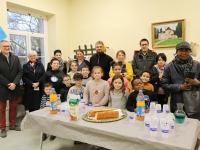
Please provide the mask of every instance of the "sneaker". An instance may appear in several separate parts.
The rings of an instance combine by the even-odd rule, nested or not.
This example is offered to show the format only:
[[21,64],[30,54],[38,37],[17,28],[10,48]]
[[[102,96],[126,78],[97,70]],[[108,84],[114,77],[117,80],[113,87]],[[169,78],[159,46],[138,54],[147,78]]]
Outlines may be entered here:
[[9,130],[21,131],[20,127],[16,125],[9,127]]
[[4,138],[7,136],[7,131],[4,129],[2,129],[1,133],[1,137]]
[[49,140],[52,141],[57,137],[55,136],[51,135]]
[[47,134],[43,133],[42,137],[42,141],[45,141],[47,138]]

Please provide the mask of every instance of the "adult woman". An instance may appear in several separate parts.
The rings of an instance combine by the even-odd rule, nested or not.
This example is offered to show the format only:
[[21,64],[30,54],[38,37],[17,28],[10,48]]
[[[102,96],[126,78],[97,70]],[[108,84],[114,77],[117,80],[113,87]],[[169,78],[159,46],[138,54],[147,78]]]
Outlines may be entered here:
[[86,65],[89,67],[90,67],[90,62],[84,59],[84,52],[80,49],[76,51],[76,58],[78,59],[74,60],[78,63],[78,69],[76,70],[80,71],[83,66]]
[[[191,49],[189,43],[185,42],[180,42],[182,43],[177,44],[176,49],[176,55],[172,62],[171,62],[165,67],[163,76],[161,81],[163,86],[162,85],[163,89],[167,90],[171,92],[171,101],[170,103],[172,112],[176,111],[177,109],[176,103],[183,103],[182,95],[183,91],[193,90],[192,89],[192,87],[199,86],[200,84],[200,63],[194,60],[193,59],[190,55]],[[188,74],[189,71],[195,72],[195,77],[196,78],[192,79],[187,78]],[[195,150],[198,149],[198,146],[200,142],[200,141],[198,138]]]
[[53,85],[53,89],[54,87],[57,94],[61,93],[60,92],[60,89],[64,86],[62,82],[62,78],[64,74],[63,71],[62,72],[59,68],[60,64],[59,65],[59,60],[55,58],[53,58],[50,63],[52,69],[46,72],[44,76],[44,84],[48,82],[52,83]]
[[[120,50],[116,53],[116,57],[118,61],[118,62],[122,62],[122,70],[121,75],[127,79],[129,83],[130,93],[132,90],[132,88],[131,81],[133,77],[133,72],[131,64],[129,62],[125,62],[126,54],[124,50]],[[109,76],[111,77],[115,76],[114,75],[112,68],[112,66],[110,69]]]
[[30,112],[36,110],[38,110],[40,107],[40,102],[42,95],[43,90],[42,86],[43,80],[43,76],[45,72],[43,64],[38,60],[37,59],[37,53],[34,51],[29,51],[28,53],[28,57],[29,61],[25,64],[23,66],[23,74],[22,78],[24,86],[25,91],[24,94],[25,110]]
[[[62,57],[62,53],[61,50],[58,49],[54,51],[54,57],[52,58],[55,58],[59,60],[59,70],[64,72],[65,75],[67,72],[66,62],[63,61],[61,57]],[[47,65],[47,67],[46,71],[48,71],[52,69],[51,64],[50,66],[50,61]]]

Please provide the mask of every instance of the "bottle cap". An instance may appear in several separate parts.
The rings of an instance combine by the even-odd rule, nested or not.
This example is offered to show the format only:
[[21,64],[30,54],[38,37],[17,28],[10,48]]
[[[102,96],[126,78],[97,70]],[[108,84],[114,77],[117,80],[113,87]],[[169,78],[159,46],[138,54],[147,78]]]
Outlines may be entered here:
[[55,88],[52,88],[52,90],[55,90]]
[[139,89],[139,93],[142,93],[144,91],[140,90]]

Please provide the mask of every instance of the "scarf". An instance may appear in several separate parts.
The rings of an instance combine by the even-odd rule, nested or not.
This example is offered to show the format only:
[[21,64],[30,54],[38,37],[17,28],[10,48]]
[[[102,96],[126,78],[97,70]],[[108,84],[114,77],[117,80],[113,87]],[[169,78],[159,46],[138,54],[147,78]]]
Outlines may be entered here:
[[186,60],[182,60],[179,58],[177,57],[179,56],[176,56],[173,61],[173,63],[174,63],[178,66],[181,71],[183,76],[186,78],[189,71],[191,71],[191,69],[193,64],[193,60],[191,56]]

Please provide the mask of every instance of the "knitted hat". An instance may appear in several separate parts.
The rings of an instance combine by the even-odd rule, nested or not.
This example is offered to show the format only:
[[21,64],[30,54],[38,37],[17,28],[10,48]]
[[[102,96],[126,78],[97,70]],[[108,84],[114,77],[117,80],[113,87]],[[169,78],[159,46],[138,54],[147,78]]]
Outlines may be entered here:
[[191,52],[191,48],[189,43],[187,42],[182,42],[176,45],[176,52],[180,49],[184,48],[185,49],[189,49]]

